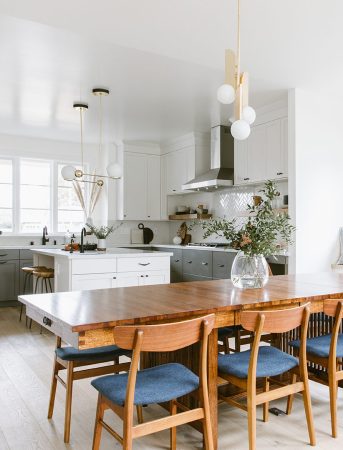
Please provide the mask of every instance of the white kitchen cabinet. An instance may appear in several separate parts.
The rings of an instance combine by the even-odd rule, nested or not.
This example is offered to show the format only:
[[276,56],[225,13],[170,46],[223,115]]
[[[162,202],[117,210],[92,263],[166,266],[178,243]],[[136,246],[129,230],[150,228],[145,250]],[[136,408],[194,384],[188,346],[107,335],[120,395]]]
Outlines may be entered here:
[[170,282],[170,275],[168,271],[153,271],[149,272],[142,272],[120,273],[117,274],[116,287],[122,287],[143,286],[161,284],[166,284]]
[[124,202],[123,207],[124,215],[124,219],[129,220],[160,220],[160,214],[161,185],[160,156],[126,152],[124,158]]
[[105,289],[110,288],[117,287],[117,277],[116,273],[105,273],[103,274],[93,274],[73,275],[72,280],[72,290],[75,291],[89,290],[98,289]]
[[243,141],[235,141],[235,184],[262,183],[269,179],[274,180],[285,178],[288,176],[288,135],[287,118],[281,118],[259,125],[252,127],[251,134],[247,140]]
[[166,181],[166,194],[169,195],[184,193],[182,190],[182,185],[189,181],[190,179],[194,178],[194,169],[192,172],[191,163],[191,159],[190,152],[193,150],[186,148],[169,153],[164,158]]
[[266,125],[266,149],[267,155],[266,159],[267,163],[267,179],[278,179],[287,177],[288,173],[288,122],[286,117],[282,119],[271,122]]

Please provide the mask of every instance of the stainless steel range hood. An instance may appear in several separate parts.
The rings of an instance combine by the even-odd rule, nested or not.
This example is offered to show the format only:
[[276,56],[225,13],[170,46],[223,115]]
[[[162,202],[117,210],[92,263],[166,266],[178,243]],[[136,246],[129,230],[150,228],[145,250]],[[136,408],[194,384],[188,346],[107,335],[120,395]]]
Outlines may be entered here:
[[230,127],[221,125],[211,128],[211,169],[207,172],[194,178],[182,186],[182,190],[187,191],[204,191],[208,192],[226,188],[233,185],[234,175],[234,140],[230,132]]

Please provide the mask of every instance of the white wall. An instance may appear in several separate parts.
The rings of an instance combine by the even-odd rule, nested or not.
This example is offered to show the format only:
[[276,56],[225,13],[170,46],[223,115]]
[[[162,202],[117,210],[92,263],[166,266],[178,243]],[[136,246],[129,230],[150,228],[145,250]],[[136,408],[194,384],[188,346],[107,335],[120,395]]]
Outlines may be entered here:
[[339,252],[339,229],[343,224],[343,134],[341,104],[333,98],[321,97],[315,92],[309,92],[296,89],[289,92],[290,152],[290,201],[291,209],[290,214],[295,218],[296,232],[296,243],[294,251],[294,256],[291,262],[291,270],[299,273],[329,271],[331,263],[336,262]]

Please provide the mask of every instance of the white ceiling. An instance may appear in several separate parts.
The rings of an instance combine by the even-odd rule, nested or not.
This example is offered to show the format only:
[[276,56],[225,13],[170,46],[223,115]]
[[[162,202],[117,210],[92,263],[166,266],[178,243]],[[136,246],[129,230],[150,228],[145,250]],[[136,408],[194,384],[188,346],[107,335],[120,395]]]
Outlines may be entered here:
[[[230,111],[219,107],[215,97],[217,86],[222,83],[224,48],[235,46],[235,0],[96,0],[61,0],[54,2],[43,0],[0,0],[0,132],[72,140],[78,140],[78,117],[71,107],[74,100],[88,100],[90,106],[85,127],[87,140],[96,139],[96,99],[89,94],[92,87],[102,85],[111,88],[111,96],[106,99],[106,131],[109,139],[161,140],[194,130],[205,131],[213,124],[227,120]],[[251,84],[251,105],[258,106],[279,98],[291,87],[307,88],[341,97],[341,81],[343,74],[342,44],[343,40],[343,2],[339,0],[242,0],[242,68],[250,72]]]

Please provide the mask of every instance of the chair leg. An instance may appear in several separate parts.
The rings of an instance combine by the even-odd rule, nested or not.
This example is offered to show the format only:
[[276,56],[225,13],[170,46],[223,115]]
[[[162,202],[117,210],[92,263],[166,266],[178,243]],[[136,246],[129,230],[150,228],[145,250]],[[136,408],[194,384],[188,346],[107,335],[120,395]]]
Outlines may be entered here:
[[255,450],[256,448],[256,404],[253,402],[249,402],[249,398],[248,400],[248,426],[249,446],[249,450]]
[[71,412],[72,402],[73,379],[74,365],[73,361],[69,361],[67,367],[66,393],[65,416],[64,439],[64,443],[69,443],[70,437]]
[[331,370],[329,370],[328,379],[329,377],[329,382],[330,404],[331,423],[332,433],[332,437],[337,438],[337,389],[338,391],[337,381],[334,372],[333,374]]
[[[172,427],[171,429],[170,427],[170,450],[176,450],[176,427]],[[171,400],[170,403],[170,415],[174,415],[177,414],[177,407],[176,402],[175,400]]]
[[311,399],[309,388],[309,383],[307,377],[304,381],[304,391],[302,392],[305,411],[310,441],[311,446],[315,446],[316,444],[315,430],[314,427],[312,410]]
[[[269,402],[267,402],[263,404],[263,420],[264,422],[268,422],[269,418]],[[264,392],[268,392],[269,390],[269,384],[270,386],[269,379],[267,378],[265,378],[264,383]]]
[[138,423],[141,424],[144,422],[143,415],[143,409],[142,405],[137,405],[136,407]]
[[[294,394],[290,394],[287,399],[287,401],[286,414],[289,415],[291,414],[293,404]],[[297,375],[294,373],[293,372],[291,380],[291,384],[293,384],[295,383],[297,379]]]
[[99,450],[100,446],[102,427],[101,423],[100,423],[103,419],[105,409],[101,394],[98,394],[98,399],[96,415],[94,432],[92,450]]
[[48,413],[48,419],[51,419],[53,415],[55,399],[56,392],[57,386],[57,377],[59,370],[59,365],[57,362],[56,357],[55,355],[53,369],[51,385],[50,394],[49,404]]

